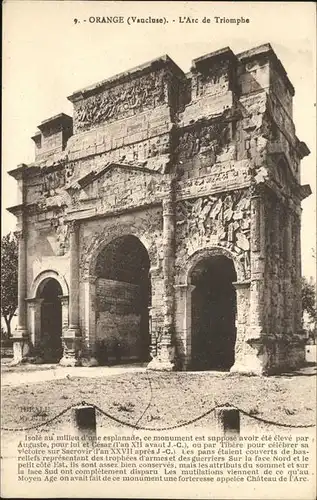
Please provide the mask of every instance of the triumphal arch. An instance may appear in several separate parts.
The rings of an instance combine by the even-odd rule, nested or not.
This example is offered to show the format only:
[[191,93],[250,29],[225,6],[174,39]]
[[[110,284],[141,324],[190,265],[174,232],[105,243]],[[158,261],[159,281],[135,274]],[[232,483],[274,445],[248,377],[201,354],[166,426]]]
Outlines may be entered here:
[[228,47],[193,60],[190,73],[185,74],[169,57],[165,56],[74,93],[68,98],[73,105],[73,118],[62,113],[42,122],[32,138],[35,144],[35,161],[28,165],[22,164],[9,173],[17,180],[19,197],[17,205],[9,209],[17,218],[19,245],[19,325],[14,334],[15,362],[31,357],[64,365],[91,365],[130,361],[147,362],[150,369],[229,370],[242,373],[267,374],[296,367],[303,361],[300,287],[301,265],[300,236],[301,200],[310,194],[309,186],[300,186],[300,160],[310,153],[307,146],[297,138],[292,117],[293,87],[283,66],[270,46],[266,44],[236,55]]

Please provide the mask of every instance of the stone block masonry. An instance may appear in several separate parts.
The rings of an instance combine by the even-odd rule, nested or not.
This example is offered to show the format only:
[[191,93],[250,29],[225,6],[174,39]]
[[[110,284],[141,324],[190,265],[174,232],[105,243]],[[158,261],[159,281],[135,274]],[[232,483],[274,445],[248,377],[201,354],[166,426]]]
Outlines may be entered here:
[[[151,369],[229,370],[242,373],[269,374],[297,367],[304,359],[304,340],[301,335],[300,282],[301,270],[300,239],[301,201],[310,194],[309,186],[300,186],[300,162],[310,152],[306,144],[297,138],[292,117],[294,89],[281,62],[268,43],[236,55],[227,47],[195,59],[186,75],[169,57],[165,56],[76,92],[68,98],[74,105],[73,118],[62,113],[43,121],[32,138],[35,144],[35,161],[28,165],[21,164],[10,173],[18,183],[18,204],[9,209],[17,218],[19,235],[19,323],[14,335],[15,362],[48,349],[45,339],[51,339],[48,345],[61,345],[61,363],[68,365],[128,360],[147,360]],[[62,320],[58,322],[45,317],[47,310]]]

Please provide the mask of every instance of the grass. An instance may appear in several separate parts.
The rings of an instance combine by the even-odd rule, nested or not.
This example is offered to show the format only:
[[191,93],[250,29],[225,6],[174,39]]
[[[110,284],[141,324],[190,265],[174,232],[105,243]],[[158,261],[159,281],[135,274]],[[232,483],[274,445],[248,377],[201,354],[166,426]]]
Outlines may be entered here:
[[[96,405],[111,415],[123,421],[152,428],[177,425],[187,422],[201,415],[217,404],[230,403],[258,417],[294,425],[307,425],[315,423],[314,403],[316,396],[315,377],[310,375],[275,376],[269,377],[249,377],[236,374],[228,374],[216,375],[210,372],[199,373],[177,372],[167,373],[149,372],[131,373],[95,378],[69,378],[34,384],[2,387],[2,426],[12,428],[25,427],[44,422],[69,406],[85,401]],[[110,427],[115,424],[109,418],[102,416],[99,425]],[[210,417],[206,416],[199,425],[207,425]],[[61,418],[69,421],[71,417],[69,411]],[[50,428],[60,424],[56,421]]]

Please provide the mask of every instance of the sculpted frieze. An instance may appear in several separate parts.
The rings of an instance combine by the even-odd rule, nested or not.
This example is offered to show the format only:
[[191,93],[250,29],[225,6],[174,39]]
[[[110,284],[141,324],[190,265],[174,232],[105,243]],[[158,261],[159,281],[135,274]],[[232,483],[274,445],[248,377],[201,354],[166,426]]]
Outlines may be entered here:
[[178,146],[176,149],[177,156],[179,162],[183,162],[199,154],[202,155],[207,155],[213,165],[216,161],[216,156],[220,154],[224,147],[230,143],[230,130],[228,122],[218,121],[209,124],[192,128],[185,131],[180,137]]
[[74,121],[77,131],[86,130],[101,123],[110,121],[127,116],[131,116],[137,112],[141,112],[147,109],[151,109],[167,102],[167,92],[164,75],[163,71],[155,73],[151,73],[143,76],[136,80],[125,83],[88,98],[75,105],[74,114]]
[[199,198],[181,201],[177,203],[177,213],[178,241],[184,242],[191,251],[195,250],[192,245],[199,247],[209,244],[223,245],[233,252],[244,265],[246,277],[250,271],[250,199],[247,191],[240,190],[229,194],[222,194],[211,196],[204,196]]
[[43,171],[42,178],[42,194],[49,196],[54,196],[59,188],[64,187],[65,183],[65,172],[62,168],[57,170],[53,170],[48,172]]

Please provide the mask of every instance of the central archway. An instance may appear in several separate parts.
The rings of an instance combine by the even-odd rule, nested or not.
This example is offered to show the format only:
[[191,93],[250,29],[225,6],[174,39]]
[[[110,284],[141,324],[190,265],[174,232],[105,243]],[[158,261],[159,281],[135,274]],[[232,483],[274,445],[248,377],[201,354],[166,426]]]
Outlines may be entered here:
[[233,284],[236,280],[236,274],[233,262],[230,258],[222,255],[205,257],[198,261],[191,271],[190,280],[194,287],[191,300],[191,368],[195,370],[229,370],[234,363],[234,352],[236,336],[235,320],[236,316],[236,292]]
[[137,361],[141,362],[149,361],[150,334],[149,329],[149,310],[151,295],[149,274],[150,262],[147,250],[137,237],[129,235],[116,238],[101,250],[97,258],[95,271],[96,281],[96,356],[100,364],[115,363]]

